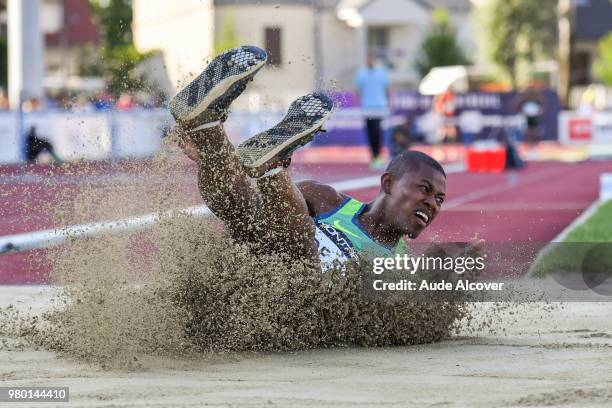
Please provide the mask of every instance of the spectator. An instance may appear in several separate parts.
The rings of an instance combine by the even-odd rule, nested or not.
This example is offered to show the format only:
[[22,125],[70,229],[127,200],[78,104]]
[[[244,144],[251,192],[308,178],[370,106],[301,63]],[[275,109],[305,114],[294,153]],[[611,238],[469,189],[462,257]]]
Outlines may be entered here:
[[87,96],[83,93],[79,93],[76,97],[72,107],[72,111],[77,112],[90,112],[94,110],[94,106],[93,105],[89,100]]
[[2,88],[0,88],[0,110],[8,110],[9,108],[9,104],[8,99],[6,95],[5,90]]
[[117,101],[116,106],[117,110],[125,111],[129,111],[133,110],[136,105],[133,99],[132,95],[131,95],[127,93],[122,93]]
[[36,160],[42,152],[47,151],[53,158],[54,162],[62,163],[62,161],[56,154],[52,144],[48,140],[38,137],[36,133],[36,127],[32,126],[28,132],[26,139],[26,157],[27,161],[32,162],[36,161]]
[[39,99],[37,98],[27,98],[22,104],[22,110],[24,113],[28,113],[34,111],[35,111],[41,108],[41,103]]
[[545,103],[544,98],[537,88],[529,85],[519,98],[518,105],[521,112],[525,119],[526,126],[524,136],[527,143],[532,146],[538,143],[540,139],[540,125],[542,118]]
[[415,128],[414,123],[410,115],[406,115],[404,123],[393,128],[391,135],[391,147],[390,149],[392,158],[406,150],[409,150],[413,143],[421,140],[418,135]]
[[104,111],[112,108],[113,104],[112,96],[108,93],[104,91],[99,91],[94,95],[92,103],[95,109]]
[[375,169],[381,169],[385,167],[385,163],[380,154],[381,150],[381,120],[388,106],[389,92],[389,83],[388,74],[385,68],[377,64],[374,54],[369,53],[367,57],[366,66],[360,69],[355,78],[359,104],[364,112],[366,129],[369,143],[372,155],[371,167]]
[[432,108],[436,116],[440,121],[437,131],[437,140],[443,143],[454,143],[457,139],[457,128],[455,122],[456,111],[455,100],[455,95],[450,86],[445,92],[434,97],[432,104]]

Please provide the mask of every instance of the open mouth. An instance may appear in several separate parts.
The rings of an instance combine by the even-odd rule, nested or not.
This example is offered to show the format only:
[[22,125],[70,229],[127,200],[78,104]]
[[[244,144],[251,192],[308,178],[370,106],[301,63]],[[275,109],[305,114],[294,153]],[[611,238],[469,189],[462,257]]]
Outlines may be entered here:
[[421,220],[423,225],[426,226],[428,223],[430,218],[428,214],[420,210],[417,210],[415,213],[416,217],[420,220]]

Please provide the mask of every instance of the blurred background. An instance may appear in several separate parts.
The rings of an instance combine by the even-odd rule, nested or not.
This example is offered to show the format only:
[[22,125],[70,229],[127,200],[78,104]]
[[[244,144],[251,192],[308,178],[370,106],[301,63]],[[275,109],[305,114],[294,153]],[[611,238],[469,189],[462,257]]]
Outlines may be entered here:
[[[275,123],[292,100],[314,89],[331,93],[341,107],[328,126],[328,131],[298,157],[304,161],[383,162],[402,148],[422,148],[443,161],[467,160],[470,146],[489,148],[512,140],[527,159],[604,155],[612,153],[612,35],[612,3],[607,0],[357,0],[180,0],[0,0],[0,163],[42,160],[106,159],[149,156],[156,151],[172,123],[164,104],[191,78],[200,73],[208,60],[222,51],[245,43],[264,47],[270,55],[268,65],[236,103],[226,129],[236,143]],[[380,153],[370,144],[363,120],[369,118],[356,78],[370,57],[388,80],[388,101],[379,114],[382,144]]]

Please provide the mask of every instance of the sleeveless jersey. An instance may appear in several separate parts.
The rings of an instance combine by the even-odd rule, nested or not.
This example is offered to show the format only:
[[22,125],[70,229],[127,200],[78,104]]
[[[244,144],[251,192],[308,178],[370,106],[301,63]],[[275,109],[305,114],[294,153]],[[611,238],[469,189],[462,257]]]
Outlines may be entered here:
[[336,262],[342,263],[357,255],[357,253],[363,252],[372,257],[380,257],[393,256],[397,253],[407,253],[407,248],[403,239],[393,248],[386,247],[375,241],[359,222],[358,218],[365,208],[365,204],[353,198],[347,198],[341,205],[332,210],[314,217],[314,221],[316,225],[315,238],[318,246],[321,263],[324,267]]

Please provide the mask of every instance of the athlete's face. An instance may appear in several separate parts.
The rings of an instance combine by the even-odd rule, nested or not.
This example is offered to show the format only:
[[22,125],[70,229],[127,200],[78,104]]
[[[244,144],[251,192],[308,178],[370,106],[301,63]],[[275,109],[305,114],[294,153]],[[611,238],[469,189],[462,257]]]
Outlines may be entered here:
[[394,229],[401,231],[412,238],[416,238],[435,218],[440,210],[446,194],[446,180],[443,174],[427,165],[421,165],[417,171],[406,171],[399,179],[395,179],[389,174],[386,181],[383,176],[383,187],[387,195],[386,205],[387,221],[392,224]]

